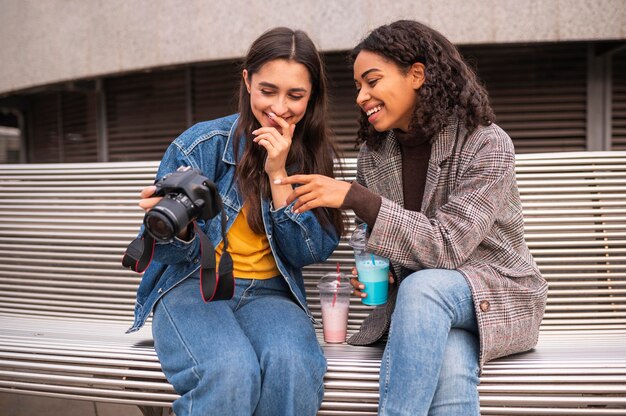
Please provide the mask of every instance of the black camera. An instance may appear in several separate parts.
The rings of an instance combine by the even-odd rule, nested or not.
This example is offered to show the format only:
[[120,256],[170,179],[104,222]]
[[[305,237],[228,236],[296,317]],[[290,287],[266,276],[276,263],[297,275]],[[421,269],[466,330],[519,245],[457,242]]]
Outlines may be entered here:
[[144,217],[144,224],[148,233],[157,240],[164,241],[172,241],[174,237],[187,227],[189,223],[197,219],[206,220],[213,218],[220,212],[221,207],[219,194],[214,183],[202,175],[200,171],[187,167],[181,167],[176,171],[168,174],[155,183],[156,189],[154,196],[163,196],[162,200],[157,203]]
[[144,217],[145,228],[142,234],[130,243],[122,259],[123,266],[141,274],[148,268],[154,254],[155,240],[169,242],[195,219],[208,220],[221,213],[221,222],[223,249],[218,268],[216,270],[216,258],[214,249],[210,240],[199,226],[194,230],[200,241],[200,270],[201,296],[205,302],[231,299],[234,293],[233,263],[228,248],[228,240],[226,234],[226,215],[222,207],[222,201],[215,184],[196,170],[186,167],[182,167],[155,182],[156,190],[154,196],[164,196]]

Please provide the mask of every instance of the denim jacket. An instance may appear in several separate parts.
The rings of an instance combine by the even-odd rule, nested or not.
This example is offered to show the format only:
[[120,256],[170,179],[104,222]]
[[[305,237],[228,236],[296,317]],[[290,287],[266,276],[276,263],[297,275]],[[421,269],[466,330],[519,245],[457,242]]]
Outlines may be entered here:
[[[233,137],[238,118],[237,114],[196,124],[180,135],[168,148],[161,162],[157,175],[157,180],[181,166],[190,166],[200,171],[215,183],[222,198],[227,220],[227,232],[242,208],[243,200],[235,180],[236,161]],[[292,211],[293,203],[275,210],[270,199],[262,198],[262,216],[269,244],[279,270],[289,287],[296,301],[313,320],[306,304],[304,284],[301,267],[326,260],[338,245],[339,237],[331,226],[322,226],[311,211],[298,214]],[[195,237],[189,243],[178,239],[170,243],[156,243],[151,264],[145,272],[138,288],[135,309],[135,320],[128,332],[134,332],[142,327],[157,301],[172,288],[198,270],[200,261],[200,240]],[[220,214],[211,220],[198,222],[215,247],[222,241]],[[244,144],[243,137],[239,147],[239,156],[243,153]]]

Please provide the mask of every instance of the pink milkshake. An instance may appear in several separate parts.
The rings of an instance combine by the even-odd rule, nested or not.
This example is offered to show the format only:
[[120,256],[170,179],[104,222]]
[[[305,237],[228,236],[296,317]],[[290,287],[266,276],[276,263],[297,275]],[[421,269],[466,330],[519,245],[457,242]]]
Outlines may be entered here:
[[317,286],[320,292],[320,300],[322,312],[322,318],[324,341],[328,343],[342,343],[346,341],[348,316],[349,312],[350,295],[352,291],[352,287],[349,282],[349,278],[341,273],[328,273],[321,278]]
[[347,325],[349,306],[349,302],[336,302],[334,308],[331,302],[326,303],[326,304],[322,303],[322,313],[323,333],[325,342],[330,343],[342,343],[346,341]]

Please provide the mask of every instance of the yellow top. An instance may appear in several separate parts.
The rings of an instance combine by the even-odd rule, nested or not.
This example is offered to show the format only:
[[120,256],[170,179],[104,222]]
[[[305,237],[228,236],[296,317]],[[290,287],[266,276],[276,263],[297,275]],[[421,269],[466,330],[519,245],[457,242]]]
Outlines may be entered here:
[[[266,234],[256,234],[249,226],[247,220],[247,215],[248,207],[245,203],[227,234],[228,242],[228,249],[232,257],[233,263],[233,274],[235,278],[266,279],[280,275],[267,238]],[[218,264],[223,250],[223,241],[216,249],[216,257]]]

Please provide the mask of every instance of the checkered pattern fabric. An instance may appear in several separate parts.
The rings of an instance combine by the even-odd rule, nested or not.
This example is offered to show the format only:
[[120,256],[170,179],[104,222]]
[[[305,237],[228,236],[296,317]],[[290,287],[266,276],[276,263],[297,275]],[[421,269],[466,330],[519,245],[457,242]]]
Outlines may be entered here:
[[[357,181],[382,197],[382,204],[368,242],[368,250],[391,259],[394,273],[400,281],[413,271],[430,268],[455,269],[464,275],[472,291],[480,334],[480,364],[499,357],[531,349],[535,346],[546,303],[547,286],[524,240],[522,209],[515,177],[515,156],[512,140],[498,125],[482,126],[470,133],[455,118],[451,118],[433,143],[421,213],[403,209],[401,153],[394,134],[390,132],[379,150],[371,151],[363,144],[359,156],[357,170]],[[395,302],[395,287],[389,303],[377,308],[363,323],[360,331],[348,340],[351,344],[364,345],[376,342],[388,329]]]

